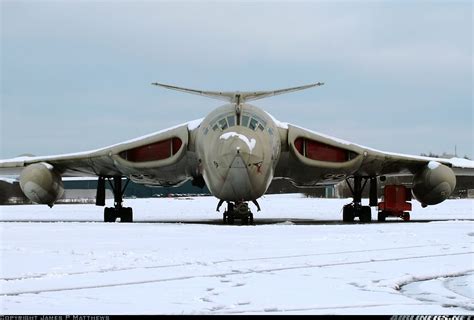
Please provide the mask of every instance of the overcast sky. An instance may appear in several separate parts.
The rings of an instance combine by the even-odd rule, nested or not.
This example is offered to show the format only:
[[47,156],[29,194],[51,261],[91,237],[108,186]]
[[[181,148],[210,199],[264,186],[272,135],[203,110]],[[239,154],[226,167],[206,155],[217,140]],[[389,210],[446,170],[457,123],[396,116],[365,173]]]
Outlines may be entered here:
[[192,2],[110,1],[1,1],[1,133],[0,157],[7,158],[27,153],[41,155],[75,152],[106,146],[204,116],[222,102],[162,89],[149,85],[155,81],[205,90],[255,90],[274,89],[322,81],[326,86],[254,102],[281,120],[381,150],[411,154],[453,152],[456,144],[459,156],[474,156],[473,128],[472,1],[390,1],[234,2],[220,3],[197,1]]

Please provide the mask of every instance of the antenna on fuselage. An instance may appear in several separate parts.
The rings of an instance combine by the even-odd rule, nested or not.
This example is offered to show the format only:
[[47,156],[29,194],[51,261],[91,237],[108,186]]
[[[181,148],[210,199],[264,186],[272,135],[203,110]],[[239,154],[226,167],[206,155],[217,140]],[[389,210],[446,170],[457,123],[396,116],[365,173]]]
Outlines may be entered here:
[[311,84],[288,88],[270,91],[246,91],[242,92],[236,91],[227,91],[223,92],[219,91],[205,91],[186,88],[180,87],[159,83],[151,83],[154,85],[169,89],[183,92],[193,94],[204,96],[210,98],[226,101],[231,103],[235,103],[238,105],[245,102],[250,101],[257,100],[269,97],[301,90],[324,85],[323,81]]

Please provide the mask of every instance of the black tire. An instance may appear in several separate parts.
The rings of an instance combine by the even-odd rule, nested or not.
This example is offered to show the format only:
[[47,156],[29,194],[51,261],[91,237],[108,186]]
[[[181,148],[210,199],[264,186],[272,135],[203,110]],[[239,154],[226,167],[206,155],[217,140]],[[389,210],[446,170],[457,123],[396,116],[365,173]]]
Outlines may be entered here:
[[359,220],[362,222],[366,223],[371,222],[371,210],[370,206],[362,206],[360,211]]
[[381,222],[385,222],[386,220],[387,215],[386,214],[384,211],[379,211],[378,214],[378,221]]
[[133,212],[132,208],[121,208],[120,210],[120,214],[121,222],[130,223],[134,222],[133,221]]
[[234,217],[232,216],[228,216],[227,223],[229,225],[233,225],[234,223]]
[[247,216],[243,217],[241,219],[241,224],[244,225],[248,225],[249,223],[249,217]]
[[351,205],[345,205],[343,208],[343,221],[346,222],[353,222],[354,220],[354,207]]
[[400,217],[405,221],[410,221],[410,213],[408,212],[403,212],[402,216]]
[[110,207],[106,207],[105,209],[104,207],[104,222],[115,222],[116,218],[115,212],[114,208]]
[[254,218],[252,213],[250,213],[249,216],[249,224],[252,225],[254,224]]
[[228,223],[228,219],[227,212],[224,212],[223,215],[223,224],[227,224]]
[[127,208],[128,210],[128,222],[132,223],[133,221],[133,212],[132,208]]

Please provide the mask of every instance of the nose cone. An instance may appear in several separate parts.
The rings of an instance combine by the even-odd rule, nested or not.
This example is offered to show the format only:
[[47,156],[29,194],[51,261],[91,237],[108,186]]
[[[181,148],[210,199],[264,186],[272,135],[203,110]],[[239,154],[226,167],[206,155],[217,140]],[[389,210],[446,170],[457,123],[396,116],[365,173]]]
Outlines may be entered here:
[[244,134],[235,132],[229,132],[222,134],[217,142],[217,152],[222,163],[229,168],[238,154],[244,162],[248,163],[261,161],[263,158],[263,148],[257,136],[248,136]]
[[240,155],[236,155],[233,160],[225,176],[224,177],[224,181],[221,192],[228,198],[231,198],[239,200],[247,200],[253,198],[254,188],[252,184],[247,166],[243,159]]
[[216,150],[219,174],[223,179],[220,192],[220,197],[229,200],[251,200],[259,197],[261,180],[260,173],[256,172],[254,167],[261,165],[264,157],[262,146],[257,136],[248,136],[244,134],[235,132],[228,132],[221,135],[217,141]]

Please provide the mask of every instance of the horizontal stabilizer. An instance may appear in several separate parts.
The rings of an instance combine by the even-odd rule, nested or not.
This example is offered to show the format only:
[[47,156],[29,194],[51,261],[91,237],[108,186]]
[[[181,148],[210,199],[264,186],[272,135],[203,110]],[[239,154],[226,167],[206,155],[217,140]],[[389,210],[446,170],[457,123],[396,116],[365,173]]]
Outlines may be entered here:
[[226,101],[232,103],[242,103],[282,94],[306,89],[314,87],[323,85],[325,83],[320,82],[301,86],[282,89],[270,91],[246,91],[242,92],[238,91],[227,91],[222,92],[218,91],[205,91],[186,88],[179,87],[160,83],[151,83],[154,85],[162,87],[168,89],[175,90],[207,97]]

